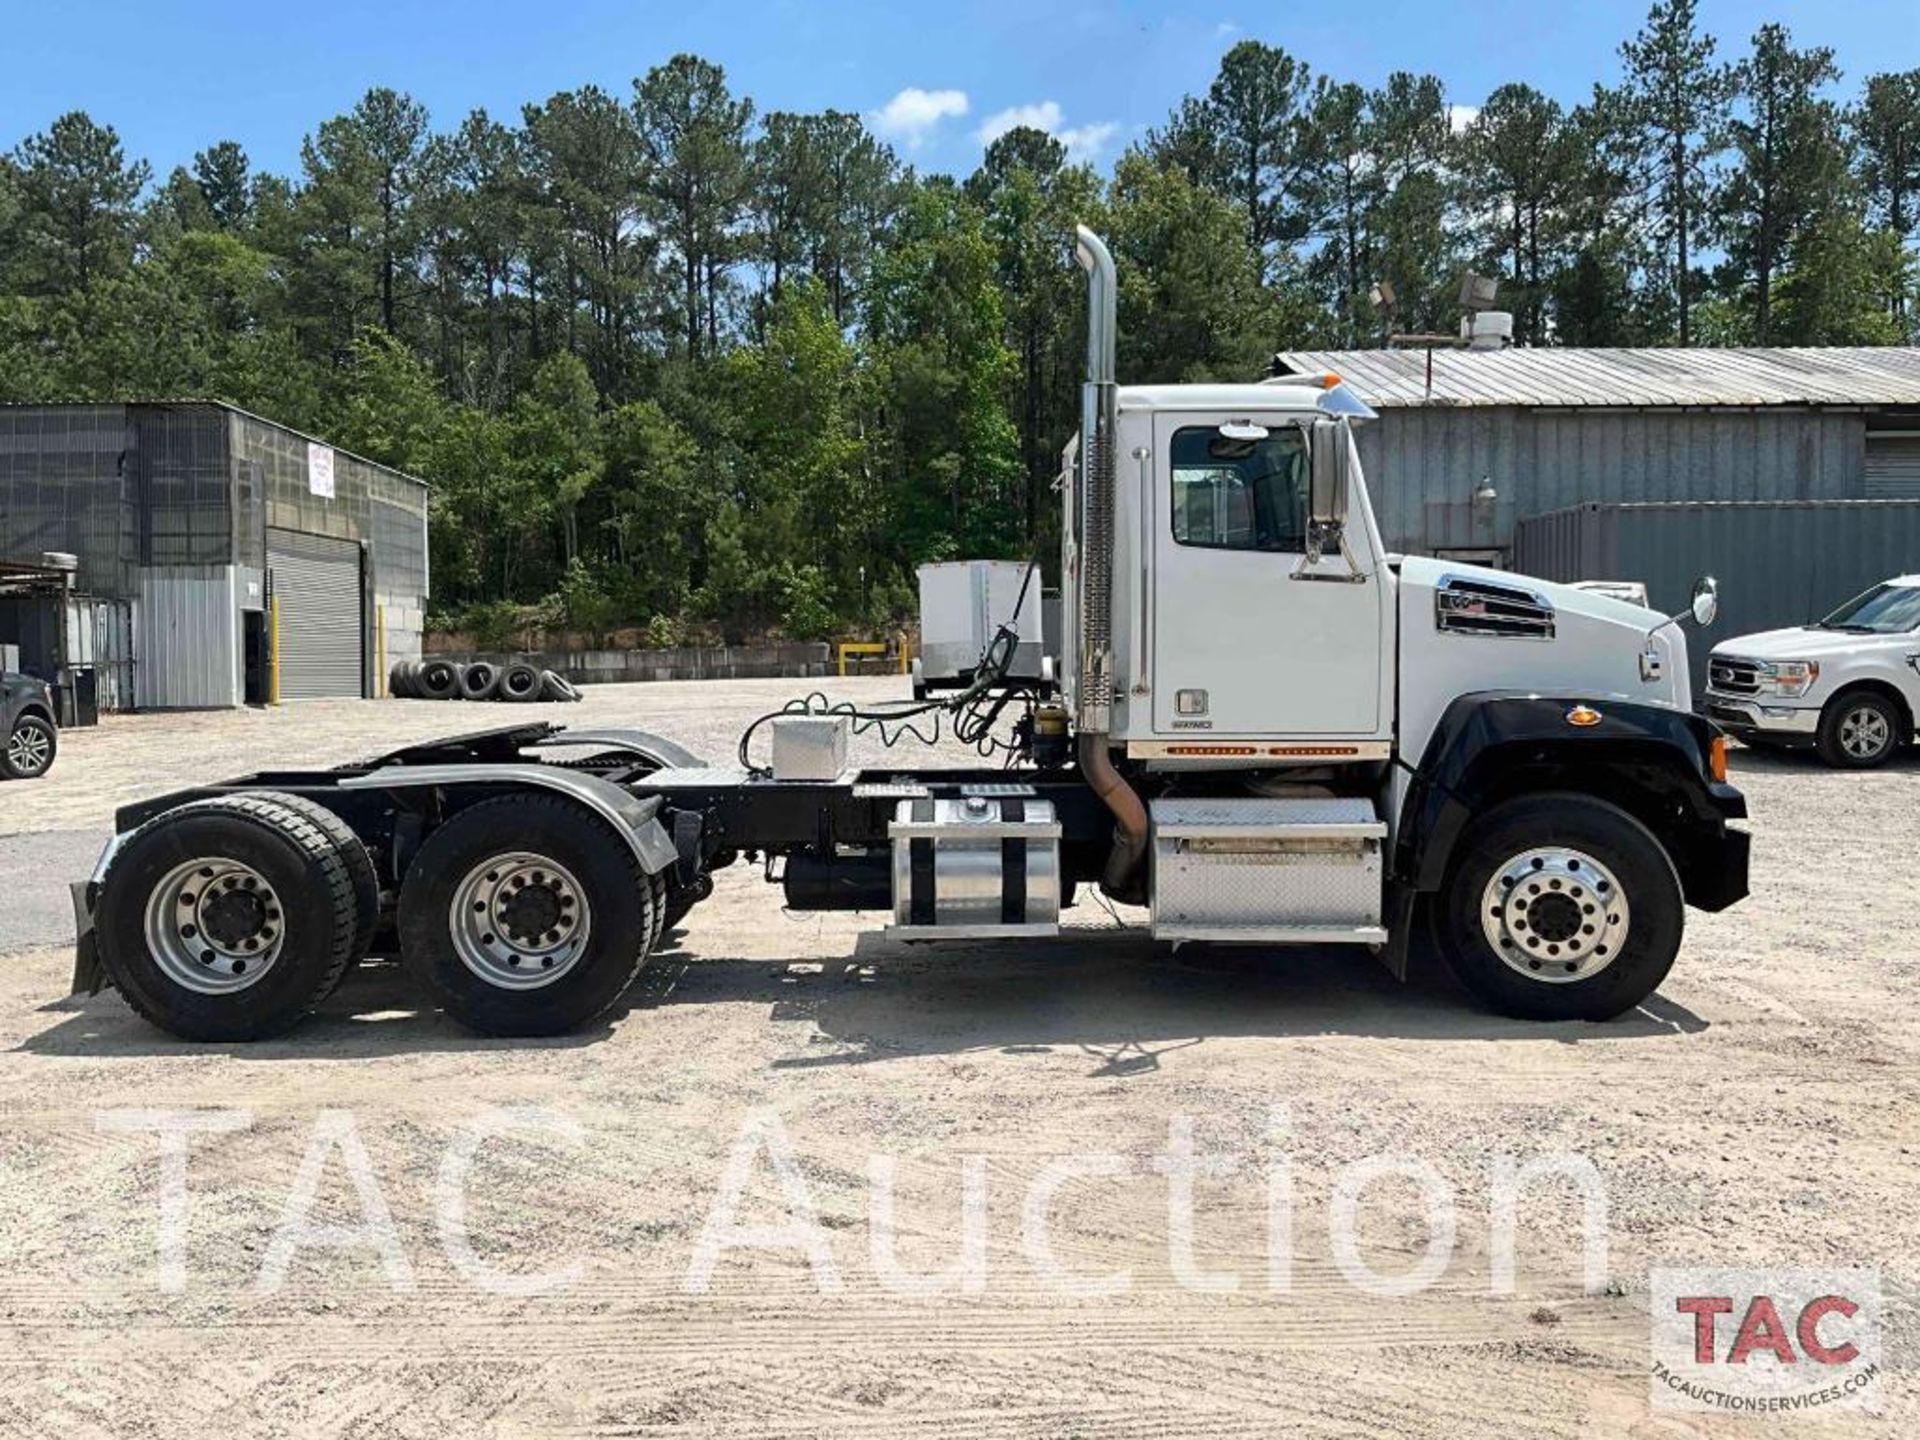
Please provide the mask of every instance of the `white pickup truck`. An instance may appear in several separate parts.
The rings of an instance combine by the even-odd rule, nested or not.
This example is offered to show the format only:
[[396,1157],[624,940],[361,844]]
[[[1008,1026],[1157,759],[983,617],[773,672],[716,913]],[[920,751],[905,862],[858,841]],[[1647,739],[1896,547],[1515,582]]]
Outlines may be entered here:
[[1887,579],[1812,624],[1733,637],[1716,646],[1710,654],[1706,713],[1736,737],[1753,745],[1814,748],[1829,764],[1852,769],[1883,765],[1914,737],[1916,712],[1920,712],[1920,573]]

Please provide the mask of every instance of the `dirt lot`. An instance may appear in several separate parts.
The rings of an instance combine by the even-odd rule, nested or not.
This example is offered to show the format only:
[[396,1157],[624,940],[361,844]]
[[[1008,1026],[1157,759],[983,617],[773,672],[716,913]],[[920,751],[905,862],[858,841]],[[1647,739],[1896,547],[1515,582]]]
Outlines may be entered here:
[[[837,916],[783,916],[776,891],[736,867],[607,1025],[546,1044],[479,1041],[426,1012],[392,969],[371,967],[286,1040],[252,1047],[189,1048],[147,1029],[114,996],[68,1001],[63,884],[89,867],[119,802],[212,775],[285,762],[337,762],[411,738],[524,717],[523,709],[392,703],[295,705],[274,713],[127,718],[70,736],[53,777],[0,795],[0,1193],[0,1433],[34,1436],[1020,1435],[1634,1435],[1916,1434],[1914,1285],[1920,1262],[1920,950],[1913,921],[1920,761],[1869,777],[1737,754],[1757,834],[1753,898],[1724,916],[1694,915],[1675,976],[1646,1009],[1611,1025],[1527,1025],[1486,1017],[1432,970],[1407,988],[1347,953],[1157,954],[1130,913],[1077,906],[1075,934],[1051,943],[908,950]],[[1883,1416],[1735,1419],[1649,1410],[1648,1270],[1661,1263],[1879,1267],[1885,1298]],[[1416,1295],[1368,1294],[1335,1244],[1333,1190],[1350,1163],[1383,1151],[1430,1165],[1458,1210],[1450,1264]],[[743,720],[795,691],[796,681],[611,687],[547,718],[643,724],[724,759]],[[1495,1157],[1585,1156],[1605,1184],[1605,1273],[1585,1281],[1573,1190],[1549,1185],[1523,1207],[1514,1294],[1495,1286],[1489,1215]],[[248,1111],[249,1128],[192,1140],[183,1287],[167,1289],[156,1262],[163,1185],[158,1141],[101,1114],[136,1108]],[[907,1296],[873,1252],[870,1156],[892,1158],[899,1265],[933,1273],[960,1253],[962,1171],[984,1174],[987,1226],[973,1292]],[[1169,1246],[1169,1180],[1151,1167],[1178,1116],[1237,1171],[1194,1180],[1198,1269],[1238,1276],[1235,1290],[1205,1289]],[[774,1149],[755,1152],[738,1217],[819,1245],[718,1252],[703,1291],[696,1259],[743,1125],[778,1118]],[[1429,1248],[1426,1208],[1409,1182],[1388,1179],[1359,1206],[1357,1260],[1386,1275],[1408,1271]],[[497,1138],[479,1149],[465,1188],[467,1249],[447,1243],[437,1201],[450,1148],[500,1106],[546,1106],[581,1133]],[[353,1226],[384,1205],[394,1242],[284,1251],[283,1211],[298,1207],[303,1156],[348,1111],[352,1137],[315,1174],[313,1220]],[[1052,1160],[1101,1152],[1106,1173],[1064,1180],[1049,1204],[1052,1269],[1023,1218]],[[476,1263],[495,1276],[562,1272],[547,1294],[473,1282]],[[1269,1217],[1292,1214],[1291,1265],[1271,1282]],[[1292,1175],[1291,1208],[1270,1206],[1273,1172]],[[797,1228],[795,1191],[817,1206],[818,1229]],[[875,697],[897,680],[832,687]]]

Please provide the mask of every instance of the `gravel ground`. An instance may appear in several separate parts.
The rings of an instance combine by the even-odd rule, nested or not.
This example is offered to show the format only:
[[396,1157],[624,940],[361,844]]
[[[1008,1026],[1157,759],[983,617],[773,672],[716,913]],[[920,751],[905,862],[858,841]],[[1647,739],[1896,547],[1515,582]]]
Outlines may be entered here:
[[[266,1045],[192,1048],[149,1030],[114,995],[68,1000],[64,884],[89,868],[117,804],[225,772],[346,760],[419,737],[529,717],[522,707],[315,702],[271,712],[117,718],[69,737],[53,776],[0,793],[0,1433],[25,1436],[1170,1435],[1672,1436],[1913,1434],[1920,1113],[1920,955],[1912,919],[1920,761],[1862,777],[1740,752],[1734,764],[1754,810],[1755,895],[1723,916],[1695,915],[1671,981],[1643,1010],[1610,1024],[1527,1025],[1483,1015],[1428,964],[1408,987],[1345,952],[1156,952],[1134,912],[1079,905],[1058,942],[907,948],[842,915],[783,915],[777,890],[736,866],[609,1021],[587,1034],[541,1043],[482,1041],[425,1012],[392,968],[368,966],[296,1033]],[[1659,1263],[1878,1267],[1885,1295],[1883,1415],[1747,1419],[1649,1410],[1648,1270]],[[1419,1293],[1390,1298],[1359,1289],[1334,1239],[1334,1190],[1349,1163],[1380,1152],[1422,1160],[1457,1202],[1451,1262]],[[607,687],[539,719],[644,725],[724,760],[742,722],[804,686],[771,681]],[[1607,1197],[1605,1273],[1584,1278],[1573,1192],[1550,1185],[1524,1208],[1513,1293],[1495,1284],[1488,1202],[1494,1159],[1560,1152],[1590,1160]],[[245,1110],[247,1129],[192,1140],[183,1284],[169,1289],[156,1259],[163,1184],[155,1138],[100,1129],[102,1111]],[[898,1264],[931,1274],[961,1254],[963,1173],[985,1182],[978,1285],[949,1294],[899,1294],[868,1166],[891,1160]],[[1205,1288],[1169,1246],[1169,1180],[1152,1167],[1182,1116],[1202,1149],[1238,1166],[1194,1181],[1198,1269],[1235,1277],[1235,1289]],[[464,1189],[469,1250],[448,1242],[440,1205],[449,1153],[498,1107],[544,1106],[581,1130],[488,1141]],[[1388,1179],[1358,1209],[1357,1258],[1384,1274],[1407,1271],[1430,1241],[1416,1192]],[[776,1247],[717,1252],[704,1289],[698,1263],[742,1128],[770,1117],[776,1143],[751,1153],[737,1219],[791,1228]],[[391,1247],[337,1233],[283,1254],[281,1222],[307,1196],[314,1224],[363,1225],[369,1201],[391,1217]],[[1049,1208],[1051,1251],[1030,1244],[1023,1217],[1057,1157],[1098,1154],[1107,1173],[1062,1180]],[[1274,1173],[1292,1176],[1292,1260],[1274,1282],[1269,1228]],[[496,1276],[556,1273],[544,1294],[474,1283],[476,1263]],[[345,1113],[354,1128],[301,1182],[310,1147]],[[827,688],[872,699],[901,683],[867,679]]]

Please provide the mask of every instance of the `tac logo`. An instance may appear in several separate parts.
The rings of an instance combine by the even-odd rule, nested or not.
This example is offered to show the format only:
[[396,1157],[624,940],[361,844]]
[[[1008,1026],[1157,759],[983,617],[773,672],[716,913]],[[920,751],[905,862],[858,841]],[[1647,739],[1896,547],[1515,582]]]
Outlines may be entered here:
[[1758,1414],[1841,1408],[1879,1409],[1879,1276],[1877,1270],[1838,1270],[1677,1267],[1655,1269],[1650,1273],[1651,1349],[1650,1401],[1655,1408]]

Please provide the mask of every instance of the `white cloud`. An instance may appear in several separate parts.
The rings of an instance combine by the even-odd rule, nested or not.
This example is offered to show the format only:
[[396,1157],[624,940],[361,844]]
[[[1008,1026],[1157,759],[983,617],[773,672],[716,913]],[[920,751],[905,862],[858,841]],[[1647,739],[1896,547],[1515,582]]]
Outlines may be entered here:
[[1216,24],[1214,31],[1216,40],[1224,39],[1238,32],[1240,28],[1237,23],[1230,21],[1221,21]]
[[1119,128],[1114,122],[1098,122],[1076,127],[1071,127],[1053,132],[1076,161],[1091,161],[1096,159]]
[[983,145],[988,145],[1015,128],[1034,128],[1048,133],[1064,145],[1072,158],[1078,161],[1093,161],[1119,129],[1115,122],[1096,122],[1075,126],[1064,126],[1064,112],[1057,101],[1046,101],[1009,107],[986,117],[976,132],[976,139]]
[[906,87],[870,116],[876,130],[913,148],[919,147],[944,120],[966,115],[970,109],[966,92],[955,89],[928,90],[917,87]]
[[1456,135],[1462,132],[1480,115],[1480,106],[1454,104],[1448,106],[1448,118],[1451,131]]
[[1038,103],[1009,107],[987,117],[976,132],[976,137],[982,145],[988,145],[1013,129],[1025,127],[1041,130],[1051,134],[1058,130],[1064,117],[1062,109],[1058,102],[1048,100]]

